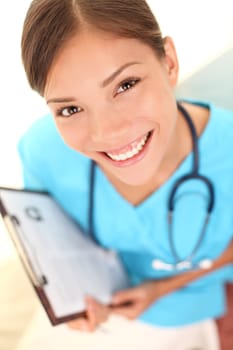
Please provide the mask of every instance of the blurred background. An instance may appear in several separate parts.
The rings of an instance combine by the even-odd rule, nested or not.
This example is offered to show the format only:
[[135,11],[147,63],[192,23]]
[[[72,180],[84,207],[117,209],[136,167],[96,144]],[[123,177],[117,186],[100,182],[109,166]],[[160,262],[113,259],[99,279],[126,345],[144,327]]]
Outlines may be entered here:
[[[212,100],[221,106],[233,109],[233,16],[231,0],[198,0],[194,1],[180,0],[148,0],[160,24],[164,36],[168,35],[174,38],[180,64],[180,78],[177,90],[177,96],[198,98],[208,100]],[[1,164],[0,177],[0,186],[22,187],[21,168],[16,149],[17,143],[20,137],[34,120],[48,112],[47,107],[42,98],[29,89],[21,62],[20,51],[20,40],[23,22],[30,0],[0,1],[0,40],[1,44],[0,67],[1,102],[0,153]],[[6,288],[11,286],[13,281],[17,284],[17,273],[7,271],[7,263],[16,258],[14,248],[0,220],[0,277],[0,327],[0,350],[12,350],[25,325],[21,322],[13,331],[13,325],[10,329],[6,320],[2,326],[1,321],[16,315],[17,307],[10,316],[9,305],[3,308],[3,299],[10,293]],[[32,312],[23,313],[23,303],[17,313],[28,320]],[[11,302],[16,303],[18,301],[12,298]],[[21,294],[25,294],[24,288]]]

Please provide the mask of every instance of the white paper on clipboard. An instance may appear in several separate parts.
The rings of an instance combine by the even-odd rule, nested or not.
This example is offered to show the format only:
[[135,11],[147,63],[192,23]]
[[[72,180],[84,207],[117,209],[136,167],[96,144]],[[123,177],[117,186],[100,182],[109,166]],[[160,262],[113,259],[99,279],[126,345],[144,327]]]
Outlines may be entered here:
[[109,252],[98,246],[86,235],[80,231],[79,226],[64,212],[50,195],[41,192],[5,189],[0,189],[1,204],[4,207],[8,217],[13,218],[14,224],[20,243],[28,257],[37,279],[45,282],[43,288],[56,317],[64,317],[76,313],[81,312],[85,310],[84,295],[91,295],[103,303],[109,303],[114,292],[129,287],[129,282],[126,273],[117,255],[111,251]]

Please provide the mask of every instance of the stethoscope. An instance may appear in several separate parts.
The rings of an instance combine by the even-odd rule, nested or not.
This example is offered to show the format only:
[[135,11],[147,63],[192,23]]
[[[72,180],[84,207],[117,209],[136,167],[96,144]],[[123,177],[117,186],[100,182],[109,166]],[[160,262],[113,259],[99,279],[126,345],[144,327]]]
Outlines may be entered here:
[[[214,205],[214,189],[213,185],[209,179],[199,173],[199,155],[198,138],[195,127],[189,114],[184,107],[177,103],[178,108],[187,122],[191,134],[193,147],[192,149],[193,157],[193,163],[191,171],[178,179],[177,179],[172,188],[168,200],[168,213],[167,218],[169,247],[175,263],[167,263],[159,259],[154,259],[152,262],[153,269],[163,271],[173,271],[190,270],[195,268],[208,269],[212,266],[212,259],[206,258],[196,263],[193,261],[203,241]],[[186,182],[192,180],[197,180],[203,183],[206,187],[208,191],[208,201],[205,218],[197,241],[190,254],[185,259],[181,259],[176,249],[174,241],[174,235],[173,224],[175,204],[175,197],[179,188]],[[93,160],[91,163],[90,180],[89,205],[88,221],[89,225],[89,234],[98,245],[99,243],[94,233],[93,217],[94,213],[94,200],[95,178],[95,172],[96,164]]]

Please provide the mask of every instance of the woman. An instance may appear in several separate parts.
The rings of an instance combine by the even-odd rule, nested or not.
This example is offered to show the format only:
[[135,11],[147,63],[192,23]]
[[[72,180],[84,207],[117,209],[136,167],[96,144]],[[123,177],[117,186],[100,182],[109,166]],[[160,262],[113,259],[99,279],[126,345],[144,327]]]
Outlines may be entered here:
[[[38,0],[32,2],[25,21],[22,42],[22,57],[27,76],[31,87],[44,97],[51,111],[50,115],[36,122],[22,139],[19,148],[23,164],[26,187],[45,189],[52,193],[64,208],[88,231],[88,222],[90,159],[95,162],[94,175],[95,181],[93,211],[93,226],[96,239],[105,247],[114,249],[119,253],[131,279],[133,288],[114,294],[111,309],[91,298],[87,298],[87,318],[71,322],[70,327],[91,332],[113,312],[131,319],[137,318],[156,327],[180,327],[217,318],[224,314],[225,283],[233,279],[233,250],[232,239],[233,213],[231,208],[233,193],[232,179],[233,161],[229,151],[233,145],[233,114],[208,103],[181,101],[177,104],[174,93],[178,77],[178,63],[175,48],[171,37],[162,38],[159,26],[144,0],[117,1],[109,0]],[[176,190],[171,206],[175,205],[175,215],[171,233],[167,224],[168,199],[176,181],[191,172],[193,144],[191,133],[193,129],[199,139],[200,174],[208,179],[208,184],[196,179],[189,179]],[[200,244],[196,244],[202,232],[206,211],[206,202],[214,208]],[[188,257],[192,257],[195,267],[191,266]],[[216,199],[212,203],[210,199],[212,193]],[[185,261],[182,267],[174,264]],[[169,242],[169,231],[172,237]]]

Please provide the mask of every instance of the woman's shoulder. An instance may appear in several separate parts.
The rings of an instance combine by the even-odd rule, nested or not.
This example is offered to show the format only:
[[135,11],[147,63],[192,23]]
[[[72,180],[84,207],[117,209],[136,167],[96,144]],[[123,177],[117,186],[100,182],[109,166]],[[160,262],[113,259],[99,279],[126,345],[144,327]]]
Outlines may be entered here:
[[[180,101],[190,106],[194,111],[193,113],[204,115],[203,111],[208,109],[208,117],[206,121],[202,136],[206,136],[204,135],[208,133],[208,137],[216,137],[224,135],[229,136],[229,141],[231,140],[233,143],[233,111],[218,105],[213,102],[196,100],[192,99],[184,99]],[[199,112],[202,111],[202,114]]]
[[225,145],[228,141],[229,142],[233,145],[233,111],[225,109],[225,108],[218,106],[214,104],[210,104],[211,114],[210,121],[211,125],[211,129],[210,127],[212,133],[216,138],[218,140],[222,139],[222,141]]
[[225,109],[225,108],[220,106],[213,103],[210,103],[210,108],[212,109],[212,113],[214,113],[217,117],[218,115],[219,120],[223,122],[224,124],[227,123],[230,125],[233,125],[233,110]]
[[29,163],[44,165],[49,164],[51,168],[57,164],[63,164],[64,167],[69,164],[76,164],[80,165],[88,162],[87,158],[83,156],[79,153],[66,145],[58,132],[52,116],[48,114],[36,120],[28,129],[22,136],[18,144],[18,150],[20,154],[22,161]]
[[32,150],[36,149],[36,148],[40,149],[41,147],[43,148],[48,144],[56,143],[56,145],[59,145],[62,141],[56,129],[56,127],[52,117],[50,114],[48,114],[38,119],[33,122],[22,136],[19,142],[20,145],[30,146]]
[[214,103],[210,103],[209,106],[210,111],[210,115],[208,123],[200,139],[200,149],[203,155],[203,161],[205,165],[209,165],[211,170],[215,169],[217,172],[220,166],[226,175],[228,172],[232,172],[233,168],[233,158],[231,154],[233,147],[233,111],[228,110],[220,106],[215,105]]

